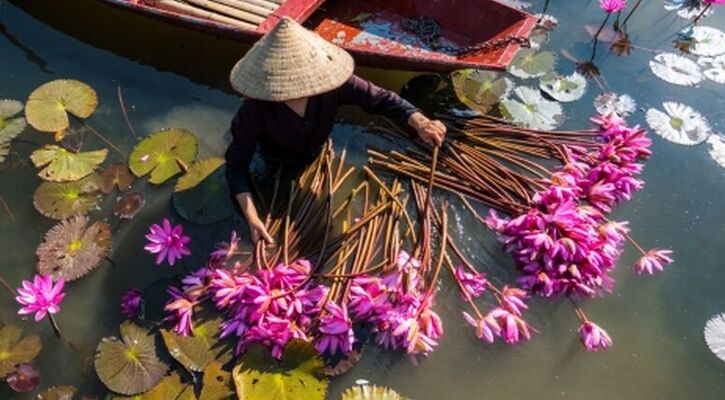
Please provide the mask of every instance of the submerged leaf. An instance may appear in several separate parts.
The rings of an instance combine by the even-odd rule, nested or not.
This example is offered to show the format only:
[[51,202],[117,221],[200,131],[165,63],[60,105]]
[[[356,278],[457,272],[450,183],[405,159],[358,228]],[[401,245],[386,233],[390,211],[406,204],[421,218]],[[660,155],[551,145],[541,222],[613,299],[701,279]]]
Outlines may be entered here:
[[36,335],[22,337],[22,330],[18,327],[14,325],[5,325],[0,328],[0,379],[4,378],[15,370],[17,364],[26,363],[31,362],[39,353],[42,347],[39,337]]
[[286,346],[281,363],[274,359],[265,348],[259,345],[250,346],[247,351],[233,371],[233,377],[235,384],[238,398],[248,400],[264,400],[268,399],[283,400],[323,400],[326,394],[328,383],[323,374],[323,362],[312,345],[303,341],[295,340]]
[[30,94],[25,111],[28,122],[38,131],[54,133],[66,129],[69,125],[68,113],[80,118],[88,118],[96,108],[98,101],[96,93],[88,84],[75,80],[55,80],[42,85]]
[[102,339],[97,348],[95,359],[95,369],[101,381],[111,390],[117,393],[128,395],[133,395],[147,391],[159,383],[169,369],[157,356],[154,336],[149,331],[127,321],[120,325],[121,340],[114,337],[109,337]]
[[663,105],[665,112],[652,108],[647,111],[646,116],[647,123],[657,134],[670,141],[678,144],[690,146],[698,144],[706,140],[711,133],[709,125],[704,117],[690,107],[680,103],[670,102],[665,102]]
[[556,57],[553,53],[546,51],[537,53],[532,49],[528,49],[524,48],[519,50],[509,65],[508,72],[517,77],[524,79],[535,78],[543,76],[553,70],[556,64]]
[[586,78],[578,73],[576,72],[568,76],[561,76],[553,74],[542,77],[539,85],[540,89],[556,100],[562,102],[571,102],[580,99],[586,91],[587,85]]
[[57,182],[43,182],[36,190],[33,197],[33,203],[36,209],[43,215],[50,218],[61,220],[74,215],[85,215],[92,209],[98,206],[99,200],[97,196],[99,188],[99,177],[94,174],[78,181],[61,183]]
[[711,135],[707,141],[711,146],[709,153],[713,160],[717,163],[722,167],[725,168],[725,137],[718,135]]
[[101,175],[102,180],[101,187],[101,191],[106,194],[111,193],[116,186],[120,192],[124,192],[130,189],[134,179],[125,163],[114,163],[107,168]]
[[57,224],[46,233],[44,240],[38,247],[36,252],[38,257],[37,270],[42,275],[51,275],[55,281],[62,277],[67,281],[73,281],[87,274],[98,267],[108,253],[112,243],[110,226],[104,222],[96,221],[88,227],[88,218],[84,216],[75,216]]
[[689,35],[693,41],[693,42],[689,49],[691,53],[700,56],[717,56],[725,53],[725,33],[716,28],[707,26],[696,26],[692,28],[692,33]]
[[721,84],[725,84],[725,54],[714,58],[703,57],[698,60],[698,64],[704,68],[703,72],[704,76],[713,81]]
[[451,75],[452,82],[456,94],[459,100],[470,108],[484,114],[491,110],[494,105],[498,103],[500,99],[508,95],[513,85],[510,80],[501,74],[491,71],[486,71],[474,69],[455,70]]
[[361,385],[349,388],[342,394],[341,400],[406,400],[407,398],[402,396],[393,390],[388,388],[371,385]]
[[133,219],[141,210],[145,204],[145,199],[141,193],[135,192],[129,192],[118,198],[116,203],[113,208],[114,215],[122,219]]
[[6,382],[10,388],[16,392],[22,393],[32,391],[37,386],[40,381],[40,374],[37,368],[32,364],[26,363],[22,363],[17,365],[14,371],[5,378]]
[[160,184],[182,171],[179,165],[179,161],[184,164],[190,164],[195,160],[197,153],[197,140],[193,133],[183,129],[173,128],[157,132],[144,139],[136,145],[129,157],[129,166],[134,175],[140,177],[150,173],[149,183]]
[[174,190],[176,192],[183,191],[195,187],[211,174],[218,168],[225,163],[224,158],[214,157],[208,159],[200,160],[194,163],[182,177],[178,180]]
[[55,386],[48,389],[37,395],[36,400],[72,400],[73,396],[77,389],[73,386]]
[[232,215],[234,211],[230,199],[230,195],[225,175],[225,170],[224,165],[220,166],[197,185],[190,189],[174,193],[172,197],[172,201],[174,208],[179,215],[188,221],[199,224],[209,224],[220,221]]
[[36,167],[40,168],[46,166],[37,175],[45,180],[59,182],[75,181],[91,174],[106,158],[108,150],[104,149],[95,151],[75,153],[55,145],[47,145],[42,148],[34,151],[30,157]]
[[659,78],[669,83],[684,86],[693,86],[702,81],[703,75],[699,66],[691,60],[685,57],[672,53],[661,53],[656,55],[654,59],[650,61],[649,65],[653,73]]
[[597,96],[594,101],[594,107],[599,114],[606,116],[615,113],[620,116],[624,117],[629,115],[636,110],[636,102],[632,97],[626,94],[620,95],[610,92],[605,92]]
[[539,91],[528,87],[518,87],[513,91],[520,100],[508,99],[502,101],[500,107],[502,113],[506,118],[519,125],[530,128],[544,130],[553,130],[563,121],[564,115],[560,104],[544,99],[541,95]]
[[191,336],[182,336],[165,329],[161,330],[162,337],[167,348],[172,357],[190,371],[199,372],[203,371],[209,364],[215,361],[219,361],[223,364],[227,362],[231,359],[232,355],[231,349],[219,341],[219,329],[221,322],[221,318],[213,319],[194,324]]
[[725,313],[723,314],[715,315],[705,324],[704,334],[706,342],[711,351],[721,360],[725,362]]
[[218,362],[212,362],[204,369],[201,393],[200,392],[199,400],[225,400],[234,398],[234,393],[232,385],[231,373],[222,369],[222,364]]

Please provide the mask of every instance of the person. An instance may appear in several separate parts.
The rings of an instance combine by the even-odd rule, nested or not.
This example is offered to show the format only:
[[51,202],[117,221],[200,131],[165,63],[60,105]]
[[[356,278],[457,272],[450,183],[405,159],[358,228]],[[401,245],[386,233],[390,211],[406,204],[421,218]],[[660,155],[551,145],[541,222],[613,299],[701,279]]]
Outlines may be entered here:
[[246,218],[252,241],[263,240],[268,243],[274,242],[257,212],[250,190],[249,173],[250,163],[258,145],[264,158],[279,163],[305,164],[314,160],[331,133],[337,108],[341,105],[356,105],[371,113],[381,114],[412,130],[420,139],[432,145],[441,145],[446,133],[446,127],[439,121],[429,119],[418,109],[395,93],[383,89],[353,74],[354,61],[347,52],[304,28],[292,19],[285,17],[272,30],[259,40],[233,68],[230,74],[230,81],[233,88],[245,97],[231,124],[232,141],[226,152],[226,176],[230,191]]

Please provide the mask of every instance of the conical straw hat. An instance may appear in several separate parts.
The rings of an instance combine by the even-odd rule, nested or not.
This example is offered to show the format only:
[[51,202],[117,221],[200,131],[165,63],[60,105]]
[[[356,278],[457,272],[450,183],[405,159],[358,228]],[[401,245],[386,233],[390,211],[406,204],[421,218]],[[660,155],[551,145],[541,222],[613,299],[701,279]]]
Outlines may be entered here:
[[284,17],[275,27],[257,42],[233,68],[230,74],[230,81],[233,88],[245,96],[256,99],[270,101],[283,101],[316,95],[340,87],[353,73],[354,61],[346,51],[326,41],[313,32],[309,31],[290,18]]

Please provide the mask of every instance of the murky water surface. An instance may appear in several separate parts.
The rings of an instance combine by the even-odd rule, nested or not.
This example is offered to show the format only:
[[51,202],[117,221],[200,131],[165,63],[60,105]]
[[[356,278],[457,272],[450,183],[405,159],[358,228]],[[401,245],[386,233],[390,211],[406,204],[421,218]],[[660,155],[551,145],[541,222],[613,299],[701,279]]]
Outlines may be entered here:
[[[703,323],[713,314],[725,311],[725,211],[725,172],[708,157],[706,146],[679,147],[654,136],[654,155],[645,168],[646,188],[613,215],[618,220],[629,220],[634,234],[647,246],[672,247],[678,262],[663,274],[650,278],[636,277],[628,267],[637,255],[628,250],[621,259],[615,294],[585,304],[590,316],[610,331],[616,345],[600,355],[584,352],[575,336],[578,324],[566,301],[534,301],[529,321],[541,332],[532,341],[515,347],[483,345],[460,317],[458,296],[448,281],[438,298],[438,310],[444,319],[446,334],[438,350],[416,367],[403,356],[368,348],[361,362],[349,373],[332,381],[330,399],[359,379],[391,387],[415,399],[721,399],[725,397],[725,365],[709,353],[702,336]],[[202,156],[221,155],[225,147],[227,124],[240,103],[225,81],[230,67],[245,49],[233,42],[157,23],[89,1],[19,1],[27,11],[0,0],[0,98],[25,99],[36,86],[53,79],[69,77],[89,82],[99,94],[101,104],[90,122],[127,152],[135,144],[120,114],[115,91],[122,87],[133,123],[143,135],[166,126],[186,127],[199,135]],[[57,343],[46,323],[18,322],[16,303],[4,292],[0,292],[0,319],[21,324],[26,331],[40,334],[45,347],[37,360],[43,375],[40,388],[61,384],[75,384],[81,393],[105,393],[92,368],[92,352],[101,337],[117,334],[120,294],[130,286],[143,287],[164,277],[173,278],[181,271],[152,265],[151,257],[141,250],[145,228],[169,213],[170,187],[158,188],[137,181],[137,188],[147,196],[147,207],[134,221],[117,222],[109,213],[113,195],[92,218],[107,218],[114,227],[114,265],[104,264],[90,276],[70,284],[59,322],[75,343],[88,352],[78,354]],[[0,191],[15,215],[16,222],[0,211],[0,274],[14,285],[34,274],[36,244],[55,221],[39,216],[29,200],[40,181],[26,156],[39,144],[52,139],[29,129],[13,147],[14,152],[0,174]],[[680,101],[708,115],[715,131],[725,132],[725,89],[707,80],[697,89],[663,84],[646,67],[653,54],[637,50],[628,58],[616,58],[601,47],[598,61],[605,83],[612,91],[631,94],[641,107],[660,106],[661,101]],[[547,47],[556,51],[564,47],[581,59],[589,54],[582,24],[598,24],[602,15],[594,1],[554,1],[549,11],[562,22]],[[471,221],[463,211],[456,210],[457,232],[469,253],[498,280],[512,280],[510,257],[501,253],[491,234]],[[663,10],[660,1],[647,1],[629,26],[634,43],[652,49],[671,49],[671,39],[684,22]],[[335,127],[334,138],[338,148],[347,147],[358,165],[364,161],[365,144],[390,145],[379,137],[362,133],[368,117],[347,109],[340,114],[348,121]],[[205,227],[187,226],[198,255],[244,223],[232,220]],[[565,128],[586,127],[596,89],[591,89],[580,102],[564,106],[568,116]],[[398,91],[413,73],[360,69],[359,74]],[[725,29],[725,9],[703,23]],[[15,394],[0,384],[0,399],[31,398]],[[574,64],[562,58],[557,69],[564,74],[573,71]],[[100,148],[104,144],[90,137],[86,148]],[[643,113],[639,110],[631,120],[644,125]],[[111,160],[120,161],[118,154],[110,153]]]

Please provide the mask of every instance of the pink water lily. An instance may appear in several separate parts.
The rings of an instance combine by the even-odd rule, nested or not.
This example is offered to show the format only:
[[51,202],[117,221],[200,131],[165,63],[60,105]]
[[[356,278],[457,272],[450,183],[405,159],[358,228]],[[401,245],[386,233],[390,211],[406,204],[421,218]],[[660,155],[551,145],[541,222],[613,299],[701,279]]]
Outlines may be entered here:
[[588,351],[596,352],[603,349],[606,349],[612,346],[612,341],[606,331],[594,323],[589,321],[585,321],[578,330],[582,343]]
[[476,298],[480,296],[484,293],[488,285],[488,281],[485,273],[473,273],[469,272],[462,266],[458,266],[455,272],[455,277],[459,284],[459,289],[461,290],[473,298]]
[[646,274],[652,275],[659,271],[663,271],[665,266],[671,264],[674,260],[671,258],[672,252],[671,250],[653,249],[646,253],[634,263],[634,270],[639,274],[648,273]]
[[527,292],[518,288],[505,286],[502,291],[501,300],[501,306],[505,309],[518,316],[522,315],[522,310],[528,309],[528,307],[524,301],[527,297]]
[[197,299],[187,297],[182,291],[175,287],[169,287],[168,292],[172,298],[165,306],[164,310],[172,314],[167,319],[176,322],[173,331],[176,333],[183,336],[188,336],[192,334],[193,328],[192,315],[193,317],[193,309],[198,303]]
[[124,316],[128,318],[136,318],[140,315],[141,311],[142,300],[142,293],[139,289],[133,288],[123,293],[121,300],[121,311]]
[[611,13],[618,12],[626,8],[627,0],[599,0],[599,4],[602,10],[607,13]]
[[501,335],[501,328],[497,321],[490,315],[477,319],[473,318],[468,312],[462,312],[463,316],[466,321],[476,329],[476,336],[488,343],[493,343],[496,336]]
[[239,242],[238,235],[236,231],[232,231],[230,237],[229,242],[220,242],[215,245],[215,250],[210,254],[210,258],[215,261],[224,262],[228,260],[233,256],[238,253],[239,249]]
[[23,280],[20,287],[17,290],[18,295],[15,300],[23,306],[17,313],[23,315],[35,313],[34,320],[38,321],[42,320],[47,314],[57,314],[60,310],[59,304],[64,299],[65,295],[63,291],[65,281],[62,277],[54,284],[52,278],[48,275],[40,275],[36,274],[32,281]]
[[339,352],[345,355],[352,353],[354,339],[355,339],[352,327],[352,323],[348,315],[346,307],[338,305],[330,300],[325,306],[325,311],[320,318],[320,324],[318,329],[320,333],[319,339],[316,341],[315,346],[319,353],[328,353],[333,355]]
[[489,312],[487,317],[495,320],[501,328],[500,336],[505,343],[510,344],[516,344],[523,340],[529,340],[531,337],[529,326],[525,321],[515,314],[507,310],[500,308],[496,308]]
[[143,248],[153,254],[157,254],[155,262],[159,266],[165,259],[169,265],[173,266],[177,259],[181,259],[185,256],[191,255],[191,252],[186,245],[192,240],[187,236],[183,235],[183,225],[180,224],[172,227],[171,222],[165,218],[160,225],[156,224],[150,225],[149,232],[145,236],[150,242]]

